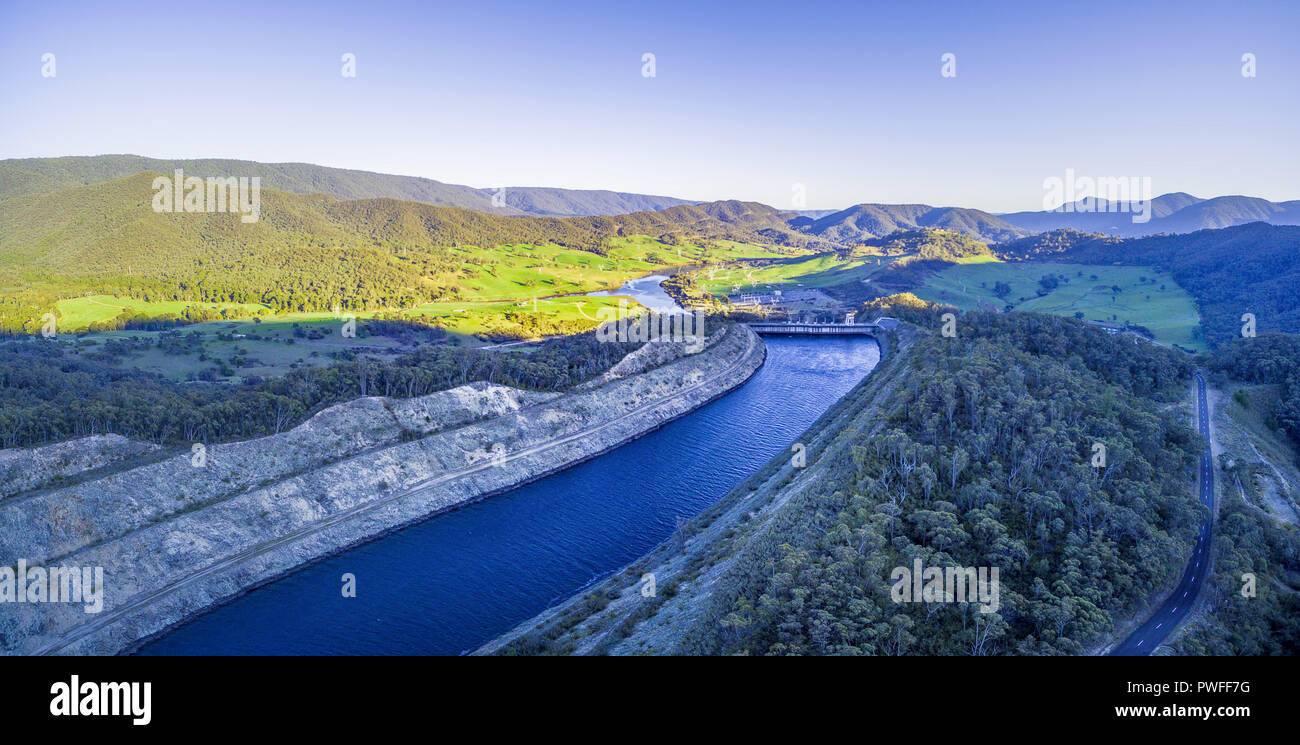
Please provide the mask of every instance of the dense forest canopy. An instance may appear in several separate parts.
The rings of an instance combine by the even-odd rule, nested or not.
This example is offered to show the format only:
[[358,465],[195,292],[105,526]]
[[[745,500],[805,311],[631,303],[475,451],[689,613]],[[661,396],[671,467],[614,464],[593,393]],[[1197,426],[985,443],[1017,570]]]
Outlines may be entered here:
[[[1031,314],[969,313],[959,316],[956,338],[932,334],[920,340],[898,363],[904,365],[883,403],[852,421],[858,441],[833,468],[833,475],[791,499],[769,534],[751,542],[731,575],[736,585],[716,593],[683,645],[686,652],[781,654],[1079,654],[1104,641],[1120,621],[1180,574],[1203,514],[1190,485],[1203,444],[1174,403],[1186,398],[1192,369],[1186,356],[1131,338],[1112,336],[1071,319]],[[890,599],[890,570],[920,559],[928,566],[1000,567],[1001,608],[987,615],[966,604],[897,604]],[[1106,446],[1106,467],[1091,464],[1097,442]]]
[[531,389],[563,390],[606,371],[639,344],[598,342],[594,332],[548,340],[531,352],[489,351],[449,346],[426,346],[392,361],[360,359],[295,370],[283,376],[236,385],[175,382],[159,375],[117,366],[66,344],[35,339],[0,343],[0,448],[23,447],[94,434],[115,433],[160,444],[221,441],[266,435],[288,429],[325,406],[372,394],[402,398],[419,396],[478,380]]

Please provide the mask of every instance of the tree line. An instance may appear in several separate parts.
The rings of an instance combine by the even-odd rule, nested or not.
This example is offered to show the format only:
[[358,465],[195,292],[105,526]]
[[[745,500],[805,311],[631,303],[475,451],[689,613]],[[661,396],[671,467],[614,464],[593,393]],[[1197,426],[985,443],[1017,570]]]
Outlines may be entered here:
[[363,358],[291,371],[283,376],[236,385],[176,382],[154,373],[115,366],[94,356],[79,354],[72,345],[35,339],[0,343],[0,448],[25,447],[93,434],[114,433],[163,445],[232,440],[268,435],[288,429],[324,407],[371,394],[404,398],[424,395],[478,380],[536,390],[563,390],[605,372],[639,344],[598,342],[593,332],[545,341],[532,351],[491,351],[440,345],[426,346],[391,361]]

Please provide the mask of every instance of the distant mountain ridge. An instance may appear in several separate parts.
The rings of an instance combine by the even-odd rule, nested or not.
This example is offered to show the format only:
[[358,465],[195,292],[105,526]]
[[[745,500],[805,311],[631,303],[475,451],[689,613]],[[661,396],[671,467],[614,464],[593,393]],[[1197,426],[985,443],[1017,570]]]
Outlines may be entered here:
[[792,219],[791,224],[804,232],[838,243],[859,243],[886,236],[895,232],[926,228],[953,230],[986,242],[999,242],[1027,236],[1032,232],[1010,224],[995,215],[975,209],[948,207],[938,208],[921,204],[890,205],[882,204],[860,204],[816,219],[804,217]]
[[1260,198],[1235,195],[1202,199],[1186,193],[1178,192],[1159,196],[1151,200],[1150,220],[1144,223],[1133,222],[1131,213],[1102,211],[1111,206],[1103,199],[1093,205],[1076,202],[1073,211],[1031,211],[1002,214],[998,216],[1007,223],[1031,232],[1044,232],[1067,229],[1129,237],[1137,237],[1165,233],[1189,233],[1204,229],[1232,227],[1253,222],[1265,222],[1275,225],[1300,225],[1300,200],[1276,203]]
[[[26,263],[57,254],[62,274],[89,267],[104,259],[116,264],[128,246],[172,246],[172,258],[202,256],[205,249],[226,241],[251,251],[258,245],[283,247],[308,242],[323,246],[402,246],[435,249],[462,246],[490,247],[520,243],[548,243],[599,252],[609,238],[636,235],[688,240],[697,238],[828,249],[834,246],[789,228],[784,213],[762,204],[734,201],[691,204],[613,216],[550,217],[497,215],[481,211],[387,198],[349,199],[263,188],[261,219],[238,230],[238,217],[224,213],[160,214],[152,210],[154,172],[143,172],[110,181],[0,200],[0,265]],[[86,248],[90,254],[61,253]]]
[[110,181],[147,171],[170,174],[179,167],[194,176],[259,176],[263,187],[301,194],[321,193],[340,199],[391,198],[503,215],[580,216],[621,214],[657,210],[694,202],[677,198],[599,190],[579,190],[543,187],[506,187],[502,194],[504,205],[498,207],[492,199],[499,189],[468,187],[424,178],[327,167],[305,163],[268,163],[231,159],[158,159],[132,155],[104,155],[0,160],[0,201],[14,197]]
[[[323,194],[342,200],[390,198],[448,207],[457,207],[500,216],[586,217],[623,215],[707,204],[674,197],[601,190],[582,190],[542,187],[478,188],[416,177],[334,168],[305,163],[268,163],[229,159],[156,159],[131,154],[0,160],[0,200],[115,180],[146,171],[169,174],[177,168],[198,176],[260,176],[263,187],[301,194]],[[861,243],[902,231],[929,228],[954,230],[988,243],[1004,242],[1041,232],[1068,229],[1130,237],[1228,227],[1261,221],[1276,225],[1300,225],[1300,200],[1273,202],[1259,198],[1233,195],[1203,199],[1180,191],[1152,198],[1150,221],[1135,224],[1128,212],[1105,212],[1105,200],[1095,205],[1076,203],[1074,211],[1027,211],[997,214],[971,208],[905,204],[862,203],[840,210],[779,210],[767,206],[757,228],[802,233],[814,239],[842,245]],[[781,215],[781,227],[771,218]],[[737,203],[729,200],[709,204]]]
[[[500,190],[504,204],[524,214],[544,216],[577,216],[616,215],[647,211],[657,211],[676,206],[698,204],[698,202],[671,197],[620,192],[605,190],[579,190],[544,187],[521,187],[509,186]],[[489,188],[478,190],[490,198],[498,193],[498,189]]]

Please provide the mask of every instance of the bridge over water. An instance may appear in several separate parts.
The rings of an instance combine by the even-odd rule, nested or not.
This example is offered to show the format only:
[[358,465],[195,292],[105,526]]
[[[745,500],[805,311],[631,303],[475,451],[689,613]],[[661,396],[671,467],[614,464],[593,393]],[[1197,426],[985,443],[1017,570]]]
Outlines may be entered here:
[[858,335],[875,336],[881,326],[874,324],[797,323],[793,322],[751,322],[746,324],[750,329],[759,334],[827,335]]

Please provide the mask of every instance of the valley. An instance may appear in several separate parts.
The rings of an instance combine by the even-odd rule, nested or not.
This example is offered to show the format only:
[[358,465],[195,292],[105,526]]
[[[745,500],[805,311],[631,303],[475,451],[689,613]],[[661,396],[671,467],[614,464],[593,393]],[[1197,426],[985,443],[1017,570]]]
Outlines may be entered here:
[[[153,738],[271,734],[371,737],[409,725],[427,730],[435,707],[485,695],[465,684],[443,694],[441,665],[531,667],[526,657],[704,657],[734,668],[728,658],[835,657],[876,720],[921,722],[925,732],[991,730],[1040,735],[1060,730],[1272,732],[1293,711],[1288,658],[1300,653],[1300,197],[1296,190],[1300,6],[1295,0],[1056,3],[885,2],[447,3],[173,3],[155,8],[56,0],[0,5],[0,656],[14,673],[0,709],[17,730]],[[527,679],[494,700],[520,722],[543,710],[627,711],[627,686],[539,686]],[[704,700],[731,681],[714,676],[697,683]],[[959,701],[928,695],[953,682]]]
[[1121,267],[1041,262],[986,262],[953,266],[929,277],[914,293],[923,299],[964,309],[986,308],[1014,310],[1077,317],[1112,328],[1124,329],[1138,327],[1157,342],[1199,352],[1206,347],[1199,331],[1200,319],[1192,297],[1168,276],[1148,267]]
[[[1,463],[48,462],[40,474],[14,472],[0,509],[45,510],[72,493],[104,510],[7,536],[8,547],[41,560],[89,556],[134,576],[100,621],[23,615],[4,633],[25,652],[120,651],[149,640],[145,653],[262,649],[223,636],[219,627],[258,628],[268,644],[339,653],[324,637],[292,643],[272,629],[286,616],[279,592],[304,593],[308,565],[408,549],[376,538],[429,517],[432,534],[538,499],[559,509],[553,530],[566,535],[574,516],[549,486],[523,486],[544,476],[636,470],[611,450],[681,417],[705,423],[707,403],[745,385],[768,352],[791,349],[829,369],[774,368],[772,383],[797,403],[821,373],[836,381],[797,414],[798,432],[765,423],[736,437],[763,444],[760,458],[712,476],[666,530],[661,517],[638,515],[636,534],[613,550],[599,531],[571,566],[548,568],[547,594],[507,592],[500,604],[452,603],[448,613],[420,603],[387,611],[441,618],[439,638],[417,646],[382,631],[365,642],[376,651],[597,654],[1085,654],[1107,647],[1151,598],[1176,580],[1199,525],[1191,480],[1195,434],[1178,421],[1174,381],[1190,378],[1193,363],[1233,367],[1245,401],[1276,392],[1287,404],[1265,410],[1230,465],[1240,498],[1215,502],[1255,521],[1224,526],[1215,562],[1244,540],[1284,557],[1295,503],[1281,484],[1292,466],[1263,433],[1293,430],[1296,383],[1253,357],[1290,348],[1224,346],[1242,307],[1259,313],[1264,330],[1300,331],[1300,301],[1282,291],[1300,269],[1293,247],[1300,228],[1258,223],[1178,235],[1129,238],[1064,230],[1036,234],[985,212],[920,205],[865,205],[810,216],[741,201],[686,202],[620,215],[502,214],[374,195],[375,188],[434,189],[430,185],[352,177],[330,188],[343,197],[266,189],[259,222],[241,226],[231,214],[156,214],[148,209],[147,172],[0,199],[0,324],[10,333],[0,374]],[[1001,566],[1009,595],[991,617],[880,604],[881,570],[916,559]],[[734,363],[703,384],[671,345],[601,344],[594,333],[609,310],[678,312],[675,303],[703,312]],[[891,315],[880,370],[861,353],[876,343],[760,341],[738,323],[760,319],[843,323],[850,313],[860,323]],[[1228,575],[1216,575],[1161,652],[1236,648],[1205,610],[1223,607]],[[410,408],[502,390],[519,411],[403,426]],[[261,451],[307,437],[327,420],[350,445],[325,444],[307,461],[259,461]],[[192,443],[250,464],[211,483],[178,473]],[[452,587],[503,580],[443,552],[436,559]],[[1240,623],[1281,627],[1292,600],[1275,597]],[[1234,274],[1229,251],[1256,251],[1272,276]],[[683,422],[665,448],[704,446],[726,428],[712,422],[703,441]],[[536,192],[516,204],[580,210],[578,197]],[[1093,440],[1102,437],[1116,461],[1100,472],[1085,465]],[[145,495],[131,479],[151,481],[150,468],[184,489]],[[548,440],[531,427],[573,415],[583,422]],[[353,416],[378,400],[403,432],[383,434],[379,415]],[[55,454],[106,432],[125,440],[88,440],[89,460]],[[644,603],[641,576],[654,574],[665,594]],[[636,204],[640,196],[607,193],[586,205]],[[810,458],[807,470],[783,452],[796,436]],[[462,507],[491,494],[498,506],[452,518]],[[499,472],[492,444],[518,442]],[[647,511],[667,497],[651,489],[636,497]],[[953,313],[956,337],[936,333],[943,314]],[[280,165],[266,175],[301,188]],[[1276,585],[1291,586],[1290,570],[1269,575]],[[815,610],[798,599],[818,587]],[[264,582],[281,590],[243,594]],[[138,557],[163,557],[146,571]]]

